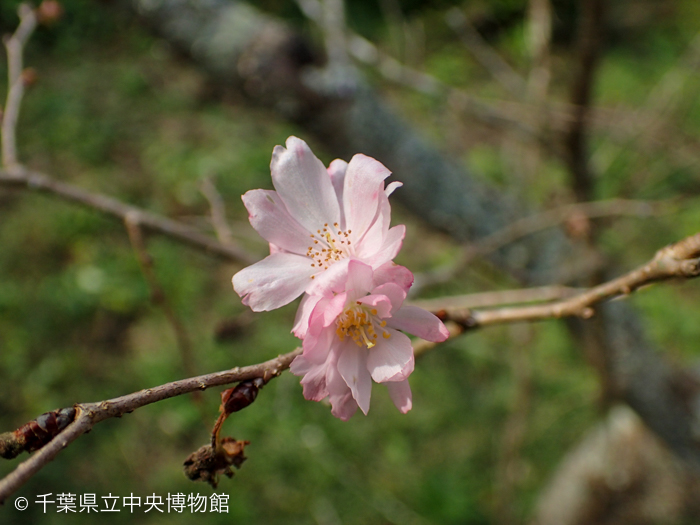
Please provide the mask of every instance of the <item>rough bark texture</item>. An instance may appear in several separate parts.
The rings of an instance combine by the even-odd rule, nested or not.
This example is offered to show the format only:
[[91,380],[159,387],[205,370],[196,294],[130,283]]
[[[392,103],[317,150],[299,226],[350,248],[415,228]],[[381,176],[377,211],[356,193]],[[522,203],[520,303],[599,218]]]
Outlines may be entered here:
[[[411,210],[436,228],[447,232],[460,241],[474,240],[493,232],[525,214],[525,206],[476,178],[463,166],[445,157],[402,120],[352,71],[325,71],[311,66],[320,64],[319,55],[288,27],[247,5],[228,0],[133,0],[138,12],[157,33],[190,56],[216,80],[244,93],[254,102],[272,108],[282,116],[299,124],[336,156],[346,158],[359,151],[379,159],[405,184],[395,195]],[[608,361],[602,365],[613,384],[612,391],[636,410],[647,424],[672,447],[677,454],[700,471],[700,449],[692,431],[697,424],[693,408],[698,383],[674,371],[647,342],[640,322],[630,307],[619,302],[599,309]],[[557,230],[550,230],[515,243],[494,254],[490,260],[528,285],[559,282],[557,271],[570,267],[580,256],[578,249]]]

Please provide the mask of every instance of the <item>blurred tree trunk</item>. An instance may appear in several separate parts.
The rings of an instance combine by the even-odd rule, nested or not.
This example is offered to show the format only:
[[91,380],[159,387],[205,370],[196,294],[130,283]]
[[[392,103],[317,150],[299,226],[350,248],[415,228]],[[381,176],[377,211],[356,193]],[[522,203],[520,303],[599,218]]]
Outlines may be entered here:
[[[395,195],[405,206],[432,226],[448,233],[460,242],[474,241],[507,225],[528,212],[523,205],[472,175],[466,167],[444,156],[407,123],[397,116],[351,68],[321,68],[323,56],[285,24],[258,11],[249,5],[230,0],[132,0],[140,17],[156,32],[178,49],[188,55],[221,86],[244,94],[250,101],[270,108],[282,117],[298,124],[334,155],[348,159],[354,153],[361,152],[377,158],[396,174],[405,185]],[[618,301],[597,309],[600,328],[591,334],[605,350],[606,362],[595,365],[610,383],[613,394],[628,403],[642,418],[678,455],[700,471],[700,450],[694,429],[698,423],[693,407],[700,388],[700,383],[693,375],[675,370],[649,345],[638,317],[628,305]],[[520,240],[493,254],[490,259],[495,265],[529,285],[560,282],[564,275],[573,273],[586,248],[572,243],[558,230],[549,230]],[[580,323],[579,330],[586,330],[585,323]]]

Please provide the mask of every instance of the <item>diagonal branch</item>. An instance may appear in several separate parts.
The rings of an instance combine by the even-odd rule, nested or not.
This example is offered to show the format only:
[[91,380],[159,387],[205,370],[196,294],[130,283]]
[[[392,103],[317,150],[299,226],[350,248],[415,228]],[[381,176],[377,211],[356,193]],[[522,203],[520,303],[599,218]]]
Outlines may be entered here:
[[594,315],[594,306],[602,302],[616,297],[625,296],[642,287],[655,282],[677,278],[693,278],[700,275],[700,232],[659,250],[650,262],[622,276],[584,291],[567,299],[544,305],[520,306],[480,311],[472,311],[468,309],[457,309],[444,312],[443,319],[458,322],[465,330],[497,324],[526,321],[535,321],[554,318],[577,317],[588,319]]
[[211,176],[205,176],[200,183],[200,191],[210,204],[210,208],[211,222],[219,241],[223,244],[229,246],[234,244],[233,237],[231,230],[226,219],[225,206],[224,201],[217,189]]
[[246,264],[253,264],[258,258],[234,245],[223,244],[194,228],[180,222],[153,213],[102,194],[90,192],[76,186],[55,180],[46,175],[19,167],[11,173],[7,171],[0,171],[0,186],[14,187],[49,194],[103,213],[125,222],[128,216],[146,230],[161,234],[203,250],[219,257]]
[[56,457],[60,451],[100,422],[115,417],[120,417],[146,405],[185,394],[232,383],[260,378],[267,382],[288,368],[295,357],[301,353],[301,347],[290,352],[259,364],[222,371],[181,380],[150,388],[109,400],[90,403],[82,403],[75,405],[77,414],[75,420],[70,424],[51,441],[0,481],[0,505],[35,474]]

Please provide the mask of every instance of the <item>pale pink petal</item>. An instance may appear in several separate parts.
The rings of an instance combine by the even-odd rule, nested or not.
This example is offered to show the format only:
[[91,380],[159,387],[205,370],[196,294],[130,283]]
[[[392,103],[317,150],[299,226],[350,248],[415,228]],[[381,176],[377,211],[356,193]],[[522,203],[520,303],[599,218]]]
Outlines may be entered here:
[[339,204],[330,177],[320,160],[316,157],[305,142],[295,137],[289,137],[286,143],[287,149],[280,146],[274,147],[271,165],[271,173],[274,186],[292,217],[305,228],[312,232],[322,228],[325,223],[332,224],[340,219]]
[[298,338],[303,339],[307,332],[311,314],[316,305],[323,297],[321,296],[304,295],[298,307],[292,332]]
[[347,279],[344,288],[346,290],[348,301],[354,301],[358,298],[366,295],[373,288],[373,272],[371,267],[358,260],[350,260],[348,264],[348,270]]
[[327,169],[340,206],[340,217],[341,215],[340,226],[340,230],[346,230],[344,209],[343,206],[343,193],[344,181],[348,163],[340,159],[334,159]]
[[366,415],[369,409],[372,384],[371,377],[368,371],[367,364],[367,349],[363,347],[359,347],[351,341],[346,341],[343,345],[342,352],[339,357],[337,367],[347,386],[351,389],[353,397],[362,411]]
[[393,260],[401,249],[402,243],[405,236],[405,225],[398,225],[388,230],[381,246],[371,255],[368,253],[363,259],[374,268],[382,265],[389,261]]
[[445,341],[449,336],[449,332],[442,322],[433,314],[421,308],[415,306],[407,305],[401,307],[398,311],[394,312],[391,318],[387,320],[387,326],[404,331],[417,336],[428,341],[437,342]]
[[343,193],[343,205],[347,228],[353,230],[355,235],[362,236],[375,218],[380,201],[378,196],[384,196],[384,188],[383,181],[392,173],[379,162],[372,158],[358,153],[351,160],[347,168]]
[[297,356],[290,366],[290,371],[297,376],[304,376],[301,381],[304,397],[308,400],[319,401],[328,396],[328,391],[326,385],[326,376],[327,368],[325,363],[320,365],[311,363],[302,356]]
[[409,338],[400,332],[390,329],[386,332],[391,336],[387,339],[380,336],[376,344],[368,353],[367,366],[372,378],[375,382],[379,383],[387,381],[398,381],[406,379],[413,370],[414,359],[412,346]]
[[389,229],[391,218],[391,207],[388,198],[387,192],[381,192],[378,198],[376,210],[376,214],[373,218],[371,223],[365,234],[360,238],[356,238],[356,254],[361,258],[366,258],[379,251],[385,244],[386,236]]
[[[267,241],[290,252],[305,255],[310,244],[310,233],[291,216],[276,191],[259,189],[249,191],[241,197],[249,213],[249,220],[254,229]],[[313,261],[309,260],[309,264]]]
[[391,261],[382,265],[374,271],[374,278],[375,286],[390,282],[398,285],[407,293],[414,281],[414,275],[406,268],[396,264]]
[[401,413],[405,414],[412,409],[412,395],[408,380],[385,383],[389,391],[390,396],[395,405]]
[[377,312],[375,315],[380,318],[389,317],[391,314],[392,304],[390,300],[387,296],[379,294],[370,294],[358,299],[357,302],[363,305],[374,308]]
[[390,206],[386,197],[382,192],[380,199],[381,204],[374,210],[375,214],[367,230],[360,237],[359,232],[352,230],[353,244],[355,248],[355,255],[359,258],[365,260],[377,252],[381,250],[385,243],[385,239],[390,225]]
[[303,355],[298,355],[292,362],[290,366],[290,372],[295,375],[302,376],[308,373],[315,365],[303,357]]
[[273,253],[264,259],[240,271],[234,275],[232,280],[234,289],[242,298],[242,303],[248,305],[254,311],[266,311],[275,309],[287,304],[303,293],[311,278],[313,268],[311,268],[306,257],[287,253]]
[[338,348],[329,356],[329,363],[327,371],[326,382],[329,393],[329,400],[332,406],[332,414],[346,422],[356,411],[358,407],[350,389],[340,373],[337,366]]
[[345,393],[341,394],[330,395],[329,400],[331,403],[332,409],[331,411],[332,415],[344,421],[349,420],[355,413],[357,411],[358,405],[354,398],[350,389],[346,387]]
[[329,326],[336,321],[337,317],[343,312],[345,306],[347,294],[342,293],[329,297],[325,297],[323,301],[319,301],[316,306],[310,317],[310,325],[318,325],[321,329]]
[[403,184],[403,183],[398,181],[394,181],[387,185],[387,186],[385,190],[385,194],[388,198],[394,191],[394,190],[404,185]]
[[342,313],[345,303],[345,294],[341,294],[330,298],[323,298],[317,305],[310,317],[309,326],[306,336],[303,341],[304,355],[310,360],[317,362],[321,362],[325,360],[331,347],[335,343],[339,343],[339,339],[336,331],[337,327],[335,322],[338,316]]
[[310,295],[325,295],[331,292],[338,293],[344,291],[347,278],[348,265],[351,259],[342,259],[336,262],[327,269],[318,272],[310,282],[305,290]]
[[312,336],[310,330],[307,335],[302,344],[304,350],[303,355],[308,361],[317,364],[324,363],[328,358],[329,353],[332,349],[332,346],[340,342],[336,333],[335,327],[328,327],[321,330],[319,333]]
[[392,306],[391,311],[392,316],[401,306],[406,297],[406,291],[396,284],[390,282],[375,288],[372,292],[373,295],[385,295],[390,301]]

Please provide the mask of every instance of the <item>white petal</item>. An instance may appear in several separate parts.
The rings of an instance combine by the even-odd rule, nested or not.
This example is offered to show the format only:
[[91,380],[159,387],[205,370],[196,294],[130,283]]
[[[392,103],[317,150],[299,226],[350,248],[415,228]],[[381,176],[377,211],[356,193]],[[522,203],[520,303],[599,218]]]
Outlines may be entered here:
[[273,184],[291,216],[304,227],[312,232],[322,228],[325,223],[332,224],[339,221],[340,216],[338,200],[330,178],[322,163],[312,152],[305,142],[295,137],[289,137],[286,143],[287,149],[280,146],[274,147],[271,165],[271,169]]
[[306,257],[293,254],[277,252],[235,274],[232,280],[234,289],[242,298],[242,303],[250,306],[253,311],[267,311],[275,309],[287,304],[303,293],[309,282],[314,269],[310,265]]

